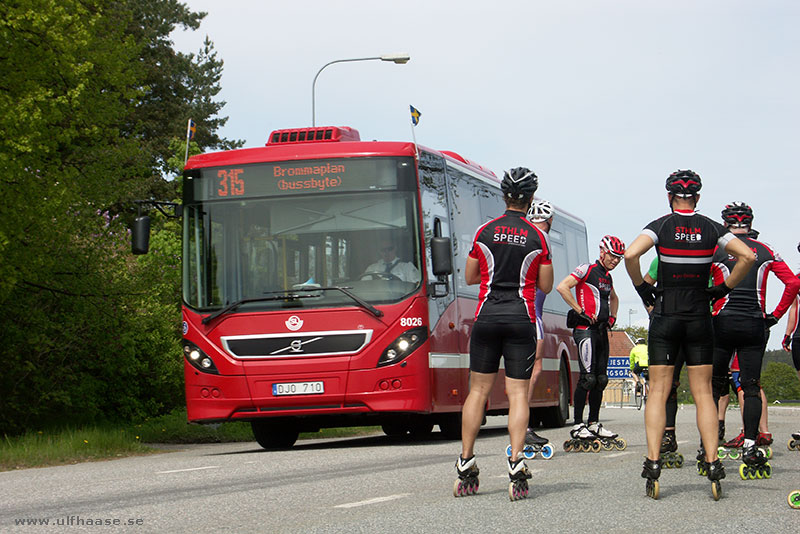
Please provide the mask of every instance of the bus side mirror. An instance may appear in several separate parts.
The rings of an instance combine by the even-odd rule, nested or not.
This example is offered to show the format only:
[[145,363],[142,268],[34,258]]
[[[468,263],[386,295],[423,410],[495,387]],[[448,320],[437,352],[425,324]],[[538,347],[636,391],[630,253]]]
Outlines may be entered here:
[[150,228],[150,216],[139,216],[134,221],[132,228],[131,242],[132,244],[132,253],[136,255],[147,254],[149,250]]
[[432,237],[430,242],[431,250],[432,271],[435,276],[444,276],[452,274],[451,240],[447,237]]

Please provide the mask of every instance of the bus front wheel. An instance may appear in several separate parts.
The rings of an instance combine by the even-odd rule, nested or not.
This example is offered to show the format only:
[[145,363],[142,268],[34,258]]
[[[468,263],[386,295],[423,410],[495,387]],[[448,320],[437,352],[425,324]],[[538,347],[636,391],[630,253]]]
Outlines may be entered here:
[[252,421],[251,426],[255,439],[261,447],[267,450],[275,450],[288,449],[292,447],[298,439],[299,433],[298,429],[289,423],[283,422],[283,423],[268,421]]

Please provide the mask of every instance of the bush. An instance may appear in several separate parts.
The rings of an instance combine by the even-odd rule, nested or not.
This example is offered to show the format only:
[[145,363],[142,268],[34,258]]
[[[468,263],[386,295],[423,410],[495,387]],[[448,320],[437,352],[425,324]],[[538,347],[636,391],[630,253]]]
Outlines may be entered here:
[[767,397],[768,401],[790,399],[800,399],[800,382],[797,373],[793,367],[784,363],[770,362],[762,372],[761,383]]

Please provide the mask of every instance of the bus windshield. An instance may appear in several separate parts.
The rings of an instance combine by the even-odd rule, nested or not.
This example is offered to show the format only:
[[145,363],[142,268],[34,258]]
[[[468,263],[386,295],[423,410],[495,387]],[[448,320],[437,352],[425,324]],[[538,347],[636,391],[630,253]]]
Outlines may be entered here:
[[[183,297],[187,305],[197,310],[213,311],[243,300],[254,300],[237,307],[237,311],[354,306],[360,305],[342,291],[331,290],[309,291],[319,287],[342,287],[369,304],[396,302],[416,291],[421,284],[420,251],[416,194],[410,187],[403,189],[337,193],[295,195],[203,201],[187,204],[184,212]],[[287,298],[267,299],[261,297],[287,292]],[[289,298],[294,289],[302,298]]]

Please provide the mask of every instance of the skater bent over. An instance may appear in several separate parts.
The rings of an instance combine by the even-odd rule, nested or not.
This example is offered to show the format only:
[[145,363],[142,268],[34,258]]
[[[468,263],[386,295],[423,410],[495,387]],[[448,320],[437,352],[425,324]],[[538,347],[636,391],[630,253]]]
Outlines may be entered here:
[[[571,308],[567,326],[573,327],[573,337],[578,347],[580,372],[580,377],[574,392],[574,425],[570,433],[572,440],[565,444],[568,450],[588,450],[587,445],[598,439],[606,449],[616,446],[620,450],[625,448],[625,441],[617,438],[616,434],[605,429],[599,421],[599,414],[603,393],[608,381],[607,372],[609,353],[608,330],[614,324],[619,302],[613,287],[613,281],[610,273],[619,263],[625,251],[625,244],[616,237],[607,235],[601,240],[599,259],[593,264],[582,264],[558,284],[557,291]],[[587,425],[583,421],[583,412],[588,395],[589,411]],[[571,294],[574,287],[577,298]]]
[[[745,203],[735,202],[722,209],[722,218],[726,227],[756,254],[755,266],[730,293],[714,302],[713,316],[714,336],[714,364],[712,384],[715,403],[728,389],[728,371],[735,354],[738,354],[739,378],[743,393],[744,440],[742,444],[742,458],[744,463],[739,471],[743,479],[770,476],[771,470],[764,453],[756,445],[762,410],[762,400],[760,394],[760,374],[769,329],[787,312],[800,287],[800,282],[781,258],[769,245],[748,236],[753,218],[752,208]],[[717,250],[713,258],[712,273],[715,284],[724,283],[736,264],[736,259],[731,257],[723,250]],[[765,313],[767,276],[772,271],[784,284],[784,291],[780,302],[772,313]]]
[[474,445],[484,414],[484,409],[497,375],[501,355],[504,359],[506,391],[509,399],[508,426],[512,450],[508,462],[510,482],[509,493],[512,500],[527,496],[527,480],[531,476],[521,457],[529,415],[528,386],[535,358],[536,338],[535,295],[537,288],[546,293],[552,289],[553,276],[550,249],[545,234],[535,227],[525,216],[538,185],[537,175],[525,168],[516,168],[505,172],[501,187],[507,209],[504,214],[478,228],[465,267],[465,277],[468,284],[480,283],[479,300],[470,340],[470,390],[462,410],[462,452],[456,464],[459,479],[455,482],[454,495],[459,496],[473,493],[477,488],[477,467],[475,463]]
[[[642,477],[647,479],[647,495],[658,498],[658,480],[661,468],[659,457],[666,419],[665,404],[672,385],[676,357],[683,348],[688,368],[690,388],[696,404],[697,424],[705,450],[704,468],[707,472],[715,499],[721,496],[720,478],[724,478],[724,469],[717,456],[718,435],[717,412],[711,389],[713,350],[710,299],[724,296],[744,278],[755,260],[754,253],[723,226],[695,211],[702,183],[700,177],[692,171],[682,170],[670,175],[665,182],[671,212],[649,223],[625,252],[626,269],[645,306],[654,306],[650,320],[648,345],[650,380],[650,397],[645,410],[645,419],[648,453],[643,468]],[[715,246],[722,248],[738,259],[726,282],[708,288],[709,274]],[[656,288],[645,282],[641,273],[640,257],[655,245],[659,259]]]

